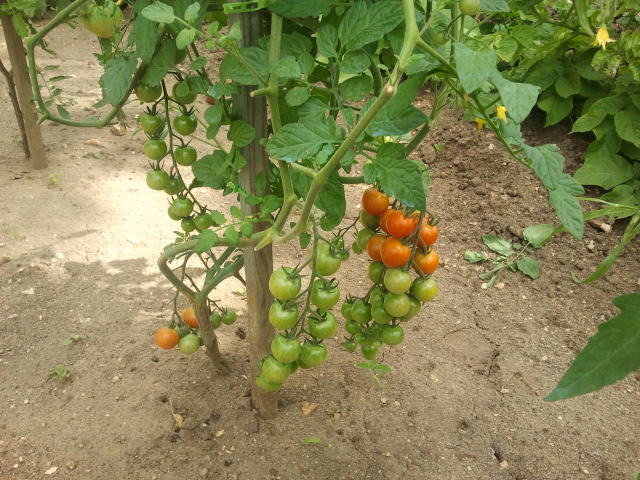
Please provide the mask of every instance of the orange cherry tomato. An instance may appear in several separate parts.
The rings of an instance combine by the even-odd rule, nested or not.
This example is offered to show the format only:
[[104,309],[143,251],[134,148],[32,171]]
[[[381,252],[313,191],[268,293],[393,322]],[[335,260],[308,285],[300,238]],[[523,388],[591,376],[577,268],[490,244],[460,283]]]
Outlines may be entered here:
[[387,209],[379,216],[380,220],[379,225],[380,223],[380,227],[385,233],[389,234],[389,232],[387,228],[387,218],[388,220],[390,214],[396,210],[391,209]]
[[175,347],[178,343],[180,339],[180,336],[177,331],[171,328],[167,327],[162,327],[156,331],[155,336],[155,342],[158,347],[165,349],[171,349]]
[[429,247],[436,243],[439,236],[439,229],[437,225],[430,225],[426,221],[422,224],[419,235],[420,240],[419,245]]
[[364,193],[361,200],[362,208],[368,213],[372,215],[379,215],[385,212],[389,205],[389,197],[375,188],[369,188]]
[[392,210],[386,215],[385,224],[389,234],[397,238],[402,238],[407,236],[414,232],[419,222],[419,216],[414,214],[407,217],[399,210]]
[[387,237],[380,248],[380,257],[385,266],[392,268],[403,266],[407,263],[411,254],[411,248],[407,245],[403,244],[398,238],[392,237]]
[[415,254],[413,262],[416,272],[428,275],[432,274],[438,268],[440,259],[439,260],[439,256],[435,250],[431,249],[428,253],[418,252]]
[[180,312],[182,317],[183,321],[192,328],[198,328],[199,324],[193,307],[188,307]]
[[387,237],[380,235],[372,235],[367,242],[366,247],[367,252],[371,259],[375,261],[381,261],[381,254],[380,250],[383,243]]

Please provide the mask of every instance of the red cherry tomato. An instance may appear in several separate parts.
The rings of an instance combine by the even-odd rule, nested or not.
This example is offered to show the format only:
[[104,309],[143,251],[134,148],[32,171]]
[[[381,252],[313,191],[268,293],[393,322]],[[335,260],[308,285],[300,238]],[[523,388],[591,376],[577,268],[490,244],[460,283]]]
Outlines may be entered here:
[[389,237],[385,239],[380,248],[380,257],[385,266],[392,268],[403,266],[407,263],[411,254],[411,248],[407,245],[403,244],[398,238],[393,237]]

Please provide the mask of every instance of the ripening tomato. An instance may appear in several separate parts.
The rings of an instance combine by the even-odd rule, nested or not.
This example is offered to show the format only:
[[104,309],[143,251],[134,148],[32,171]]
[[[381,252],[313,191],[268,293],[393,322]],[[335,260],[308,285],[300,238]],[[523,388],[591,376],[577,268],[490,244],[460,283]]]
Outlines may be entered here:
[[413,262],[415,271],[421,273],[425,275],[429,275],[433,273],[438,268],[439,264],[439,256],[436,251],[432,249],[427,253],[418,252],[415,254]]
[[362,208],[368,213],[372,215],[379,215],[386,211],[389,205],[389,197],[375,188],[368,188],[364,193],[361,200]]
[[396,210],[390,209],[388,209],[382,213],[379,217],[379,225],[382,230],[386,233],[389,234],[389,232],[387,226],[387,220],[390,214]]
[[375,261],[381,261],[380,250],[383,243],[387,237],[380,235],[373,235],[367,242],[366,246],[367,252],[370,258]]
[[402,266],[406,264],[411,254],[411,248],[403,243],[398,238],[392,237],[387,237],[382,244],[380,248],[380,258],[386,267],[393,268]]
[[175,347],[178,343],[180,339],[179,333],[175,330],[171,328],[167,327],[162,327],[156,331],[155,336],[155,342],[158,347],[165,349],[171,349]]
[[411,294],[421,302],[430,301],[434,299],[438,295],[439,289],[435,281],[431,278],[419,278],[415,279],[411,288]]
[[178,346],[179,349],[182,353],[189,354],[195,353],[201,346],[201,341],[199,336],[190,333],[180,339]]
[[183,322],[190,326],[192,328],[196,328],[199,326],[197,318],[193,307],[189,307],[184,309],[180,312]]
[[419,221],[419,217],[416,215],[405,216],[400,210],[391,210],[390,213],[386,214],[385,221],[385,227],[389,234],[395,237],[400,238],[406,237],[415,231]]
[[362,225],[372,230],[378,229],[379,224],[379,217],[368,213],[364,210],[360,210],[359,219]]
[[419,237],[419,245],[429,247],[436,243],[439,236],[439,229],[437,225],[431,225],[425,222],[424,222],[420,228]]

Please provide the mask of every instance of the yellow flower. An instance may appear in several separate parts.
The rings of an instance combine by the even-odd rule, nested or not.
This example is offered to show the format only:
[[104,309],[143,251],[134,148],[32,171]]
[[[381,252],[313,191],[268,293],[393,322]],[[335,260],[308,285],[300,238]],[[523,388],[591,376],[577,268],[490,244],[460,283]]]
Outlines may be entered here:
[[593,43],[594,46],[601,46],[604,51],[607,43],[616,42],[609,37],[608,30],[604,26],[599,28],[596,34],[595,39]]
[[477,117],[473,120],[475,120],[476,126],[478,131],[482,130],[484,126],[485,122],[484,119]]
[[499,104],[496,108],[496,112],[497,118],[506,122],[507,118],[506,114],[507,110],[505,106]]

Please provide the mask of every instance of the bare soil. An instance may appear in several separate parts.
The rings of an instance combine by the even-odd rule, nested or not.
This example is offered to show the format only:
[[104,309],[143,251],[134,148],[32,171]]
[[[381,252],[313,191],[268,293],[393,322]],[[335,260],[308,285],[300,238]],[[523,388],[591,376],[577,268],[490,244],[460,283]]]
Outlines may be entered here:
[[[118,136],[108,129],[78,129],[44,123],[50,168],[32,171],[23,158],[8,97],[3,88],[0,148],[0,419],[0,480],[21,480],[45,478],[101,480],[126,479],[320,479],[631,480],[640,470],[640,375],[635,374],[600,392],[553,404],[542,401],[600,323],[615,313],[611,298],[639,289],[640,257],[637,241],[602,281],[587,285],[574,284],[570,275],[587,276],[619,239],[619,225],[609,235],[588,226],[583,241],[560,235],[536,254],[542,263],[542,277],[534,282],[516,273],[502,276],[503,288],[483,289],[477,275],[486,267],[469,265],[461,258],[465,249],[482,249],[480,235],[493,232],[513,239],[526,225],[555,221],[544,190],[531,173],[510,159],[491,132],[477,130],[455,111],[447,111],[418,154],[432,169],[431,209],[441,217],[442,235],[438,248],[444,263],[436,275],[442,294],[409,325],[404,345],[386,351],[384,359],[394,371],[378,381],[355,365],[359,358],[340,349],[340,339],[329,340],[330,358],[324,367],[295,374],[282,390],[279,417],[263,421],[252,408],[248,399],[246,321],[240,284],[224,284],[215,294],[224,304],[240,308],[239,325],[222,329],[221,348],[233,368],[229,376],[213,375],[206,355],[159,351],[152,343],[152,332],[170,318],[172,291],[154,265],[161,248],[173,240],[174,223],[166,216],[167,197],[145,187],[141,134]],[[57,30],[51,44],[60,57],[41,56],[44,64],[60,64],[76,78],[64,82],[65,94],[76,99],[73,114],[89,114],[100,95],[96,85],[100,70],[91,54],[96,42],[82,31],[64,28]],[[559,143],[573,170],[586,145],[560,128],[542,131],[534,122],[525,129],[532,144]],[[339,273],[343,292],[363,292],[366,288],[366,258],[353,255]],[[276,264],[298,262],[295,244],[276,249]],[[48,376],[54,365],[65,365],[72,377],[62,383]],[[352,187],[348,217],[356,218],[361,187]],[[141,108],[134,101],[126,108],[131,122]],[[74,345],[62,345],[73,334],[88,335]],[[318,404],[314,412],[303,415],[303,402]],[[216,205],[228,201],[213,195],[206,200]],[[442,144],[439,154],[431,145]]]

